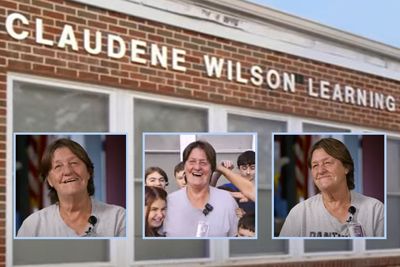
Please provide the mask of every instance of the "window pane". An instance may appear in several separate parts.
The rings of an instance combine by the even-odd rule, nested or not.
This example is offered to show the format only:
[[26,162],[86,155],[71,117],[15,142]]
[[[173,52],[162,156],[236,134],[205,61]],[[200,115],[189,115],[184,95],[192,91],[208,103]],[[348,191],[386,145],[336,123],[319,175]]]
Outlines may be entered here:
[[150,260],[175,259],[181,259],[200,258],[209,257],[208,252],[208,241],[198,240],[142,240],[142,218],[141,214],[143,214],[142,201],[142,183],[135,183],[135,234],[134,249],[135,247],[135,261]]
[[[352,241],[350,240],[304,240],[304,248],[305,252],[311,252],[332,251],[345,251],[352,250]],[[303,125],[303,132],[349,132],[349,130],[344,129],[317,125],[305,123]]]
[[400,193],[400,163],[399,165],[400,159],[400,141],[397,141],[388,139],[387,142],[387,189],[388,193]]
[[271,154],[272,150],[271,139],[272,132],[282,132],[286,131],[286,123],[283,122],[261,119],[229,114],[228,117],[228,132],[256,132],[258,135],[258,145],[257,149],[258,161],[258,181],[259,185],[271,185]]
[[285,240],[271,240],[271,190],[262,190],[258,189],[258,231],[259,231],[257,240],[230,240],[230,257],[238,257],[246,255],[257,256],[255,255],[276,254],[288,254],[288,242]]
[[59,88],[25,83],[15,82],[13,90],[13,101],[14,131],[23,131],[27,132],[32,131],[54,131],[52,132],[63,131],[69,132],[76,131],[108,131],[108,96],[104,94],[91,93],[83,91]]
[[303,126],[303,132],[350,132],[348,129],[332,127],[317,125],[308,123],[304,123]]
[[142,132],[208,132],[208,114],[206,109],[192,108],[184,106],[174,105],[138,99],[134,99],[134,124],[135,134],[134,139],[135,149],[134,153],[135,161],[134,169],[135,171],[135,177],[141,177],[142,173]]
[[366,245],[366,249],[382,249],[393,248],[397,249],[400,248],[400,237],[398,229],[400,222],[400,215],[399,211],[400,203],[400,196],[388,196],[387,199],[387,240],[367,240]]
[[102,262],[109,261],[108,250],[109,252],[109,242],[102,240],[14,240],[14,248],[13,252],[14,256],[14,265],[42,264],[59,263],[67,263],[98,262]]
[[366,245],[367,249],[380,249],[393,248],[397,249],[400,248],[400,238],[399,233],[400,215],[399,211],[400,203],[400,196],[388,196],[387,201],[387,240],[368,240]]
[[258,240],[230,240],[230,255],[234,257],[237,256],[272,253],[287,253],[288,249],[288,242],[285,240],[272,240],[271,237],[271,190],[261,190],[260,187],[271,186],[271,154],[272,150],[271,143],[271,132],[281,132],[286,131],[286,123],[282,122],[243,116],[228,114],[228,132],[258,132],[258,145],[257,149],[258,161],[258,202]]
[[[136,99],[134,102],[134,122],[135,136],[134,138],[135,152],[134,156],[135,160],[135,177],[142,179],[142,132],[206,132],[208,129],[208,113],[206,109],[193,108],[189,107]],[[201,258],[208,257],[208,241],[200,240],[142,240],[142,218],[141,214],[143,214],[142,199],[143,196],[142,191],[143,182],[135,182],[135,214],[140,216],[135,216],[135,239],[134,243],[135,251],[135,261],[146,260],[185,258]],[[174,179],[172,175],[170,180]]]
[[348,251],[352,250],[352,244],[351,240],[325,240],[327,241],[319,240],[305,240],[304,249],[306,253],[309,252],[319,252],[340,251]]
[[[26,132],[30,131],[34,132],[75,131],[108,131],[108,95],[89,93],[83,91],[62,89],[26,83],[15,82],[13,90],[13,108],[14,114],[13,126],[15,132]],[[109,242],[104,240],[13,240],[14,265],[26,264],[80,262],[94,262],[109,261],[109,257],[108,250]]]
[[[387,139],[387,189],[388,193],[387,200],[387,240],[368,240],[366,244],[367,249],[371,249],[400,248],[400,236],[398,231],[398,227],[400,223],[400,215],[399,211],[400,201],[400,197],[398,193],[400,193],[400,184],[399,180],[400,174],[400,141],[391,140]],[[396,195],[390,195],[390,192],[397,193]]]

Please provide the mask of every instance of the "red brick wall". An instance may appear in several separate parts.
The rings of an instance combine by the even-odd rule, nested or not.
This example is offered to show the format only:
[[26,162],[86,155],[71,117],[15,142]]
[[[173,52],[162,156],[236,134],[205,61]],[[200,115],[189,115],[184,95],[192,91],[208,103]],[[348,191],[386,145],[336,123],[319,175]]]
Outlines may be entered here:
[[[305,89],[306,84],[297,86],[296,93],[292,94],[278,90],[273,91],[264,86],[243,85],[236,82],[228,82],[225,76],[219,79],[207,77],[202,56],[206,54],[242,62],[244,68],[254,65],[275,69],[281,72],[297,73],[318,80],[322,79],[335,83],[352,86],[392,95],[400,102],[400,82],[285,54],[247,44],[240,43],[174,27],[101,9],[65,1],[22,0],[16,1],[3,0],[1,11],[1,25],[4,30],[5,16],[16,11],[28,16],[30,23],[28,30],[34,32],[34,18],[39,17],[44,19],[46,38],[58,39],[65,24],[73,25],[79,41],[80,52],[54,47],[47,47],[35,44],[33,33],[28,40],[15,41],[2,30],[0,48],[1,55],[2,81],[6,81],[2,71],[14,71],[112,86],[134,90],[241,106],[257,109],[379,128],[400,131],[400,113],[384,111],[309,97]],[[148,66],[130,62],[129,53],[122,59],[110,59],[106,57],[104,39],[102,55],[90,56],[84,51],[82,37],[83,28],[118,34],[127,42],[131,39],[140,39],[144,41],[186,50],[186,73],[165,69],[160,67]]]
[[[62,0],[2,0],[0,8],[0,169],[0,263],[5,261],[5,203],[6,95],[6,74],[10,71],[116,87],[131,90],[240,106],[262,110],[360,125],[396,131],[400,131],[400,112],[383,111],[309,97],[306,92],[305,85],[297,85],[295,95],[279,90],[272,91],[264,86],[245,85],[227,81],[226,76],[219,79],[207,77],[202,56],[206,54],[242,62],[244,69],[254,65],[276,69],[280,72],[298,73],[317,80],[322,79],[335,83],[339,83],[392,95],[400,102],[400,82],[356,71],[276,52],[248,44],[236,42],[114,12]],[[118,34],[127,42],[131,39],[139,39],[151,43],[184,49],[186,53],[186,73],[145,65],[130,63],[129,52],[123,59],[109,59],[106,55],[106,43],[103,39],[103,52],[98,56],[89,55],[83,48],[83,28]],[[35,29],[34,21],[37,17],[44,19],[45,31],[45,38],[58,39],[65,24],[73,25],[79,44],[79,51],[35,44],[33,33]],[[27,29],[31,32],[28,40],[16,41],[8,35],[5,29],[6,16],[14,12],[23,13],[29,20],[30,26],[18,25],[17,30]]]

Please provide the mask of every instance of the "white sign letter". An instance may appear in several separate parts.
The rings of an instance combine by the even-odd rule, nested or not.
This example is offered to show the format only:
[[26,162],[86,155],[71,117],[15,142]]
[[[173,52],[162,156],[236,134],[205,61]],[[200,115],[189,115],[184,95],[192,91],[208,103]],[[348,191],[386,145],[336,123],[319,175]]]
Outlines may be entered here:
[[250,80],[253,85],[260,86],[263,82],[262,72],[262,68],[256,65],[255,65],[250,68],[251,77]]
[[37,18],[36,21],[36,42],[40,44],[51,46],[53,46],[54,42],[53,41],[48,39],[44,39],[43,34],[43,20],[39,18]]
[[331,90],[329,89],[330,83],[327,81],[321,80],[320,83],[320,94],[321,98],[326,99],[330,100],[328,99],[330,99],[329,91]]
[[210,60],[210,58],[208,55],[204,55],[204,59],[207,75],[210,77],[214,76],[218,78],[220,78],[221,77],[224,63],[224,59],[221,58],[217,59],[216,57],[212,56]]
[[144,55],[146,51],[145,50],[146,46],[146,42],[138,40],[133,40],[132,38],[131,43],[131,61],[134,62],[144,64],[146,64],[147,60],[139,57],[138,55]]
[[240,62],[236,62],[236,81],[240,83],[246,84],[248,83],[248,79],[242,77],[241,71],[242,71],[241,67],[241,63]]
[[283,76],[284,91],[288,91],[290,90],[293,94],[295,91],[295,75],[284,72],[283,75]]
[[268,86],[272,89],[278,89],[280,85],[281,81],[278,71],[274,70],[275,69],[270,69],[267,73],[266,81],[267,81]]
[[[121,37],[117,35],[109,34],[108,37],[108,56],[114,58],[122,58],[125,54],[126,50],[126,46],[124,41]],[[118,52],[115,52],[114,45],[115,42],[117,42],[119,47]]]
[[64,48],[67,46],[65,45],[69,45],[71,46],[73,50],[78,51],[78,46],[75,35],[73,29],[71,25],[64,25],[64,27],[57,47]]
[[90,47],[90,30],[88,29],[84,29],[84,49],[90,54],[96,55],[100,53],[102,48],[102,46],[101,48],[102,43],[101,39],[102,35],[100,31],[96,31],[95,36],[95,47],[93,48]]
[[172,51],[172,67],[175,71],[176,70],[184,72],[186,71],[186,67],[179,64],[183,64],[185,63],[185,59],[186,51],[184,50],[173,48]]
[[313,89],[313,80],[314,79],[310,78],[308,80],[308,93],[309,95],[314,97],[318,97],[318,93],[314,92]]
[[162,46],[160,52],[160,49],[157,44],[151,44],[151,65],[155,66],[159,63],[163,68],[167,69],[167,48],[166,46]]
[[388,95],[386,99],[386,106],[389,111],[395,111],[396,109],[395,102],[395,98],[393,96],[389,95]]
[[28,31],[23,31],[20,33],[16,33],[13,26],[15,20],[19,20],[25,25],[29,25],[29,21],[28,20],[24,15],[17,13],[13,13],[9,15],[6,20],[6,29],[9,35],[13,38],[17,40],[22,40],[28,37],[29,33]]

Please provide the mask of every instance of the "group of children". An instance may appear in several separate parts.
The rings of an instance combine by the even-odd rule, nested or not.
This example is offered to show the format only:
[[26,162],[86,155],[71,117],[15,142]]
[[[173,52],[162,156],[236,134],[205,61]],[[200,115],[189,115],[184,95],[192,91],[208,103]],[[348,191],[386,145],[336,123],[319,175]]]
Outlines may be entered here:
[[[234,164],[230,161],[222,161],[221,163],[227,170],[224,174],[216,170],[210,180],[210,186],[216,186],[219,178],[223,175],[231,182],[217,187],[231,192],[232,197],[237,201],[239,207],[236,211],[239,220],[238,225],[237,237],[255,237],[255,192],[255,151],[246,151],[239,155],[237,162],[238,172],[240,173],[233,172]],[[145,172],[145,237],[160,237],[164,236],[161,231],[164,220],[166,216],[167,204],[167,195],[166,188],[169,184],[168,177],[165,171],[158,167],[148,167]],[[180,189],[186,186],[186,179],[184,171],[185,167],[183,162],[179,162],[174,169],[174,174],[176,183]]]

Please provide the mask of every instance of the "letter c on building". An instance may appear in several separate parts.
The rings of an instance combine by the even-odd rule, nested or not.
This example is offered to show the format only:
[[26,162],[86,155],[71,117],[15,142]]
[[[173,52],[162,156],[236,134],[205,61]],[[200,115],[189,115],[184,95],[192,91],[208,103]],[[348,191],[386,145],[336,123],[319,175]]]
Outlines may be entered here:
[[13,13],[9,15],[6,20],[6,29],[9,35],[13,38],[17,40],[22,40],[27,38],[29,34],[29,32],[24,30],[23,31],[19,33],[15,32],[14,25],[14,24],[16,20],[20,20],[24,25],[29,25],[29,21],[28,20],[24,15],[17,13]]

